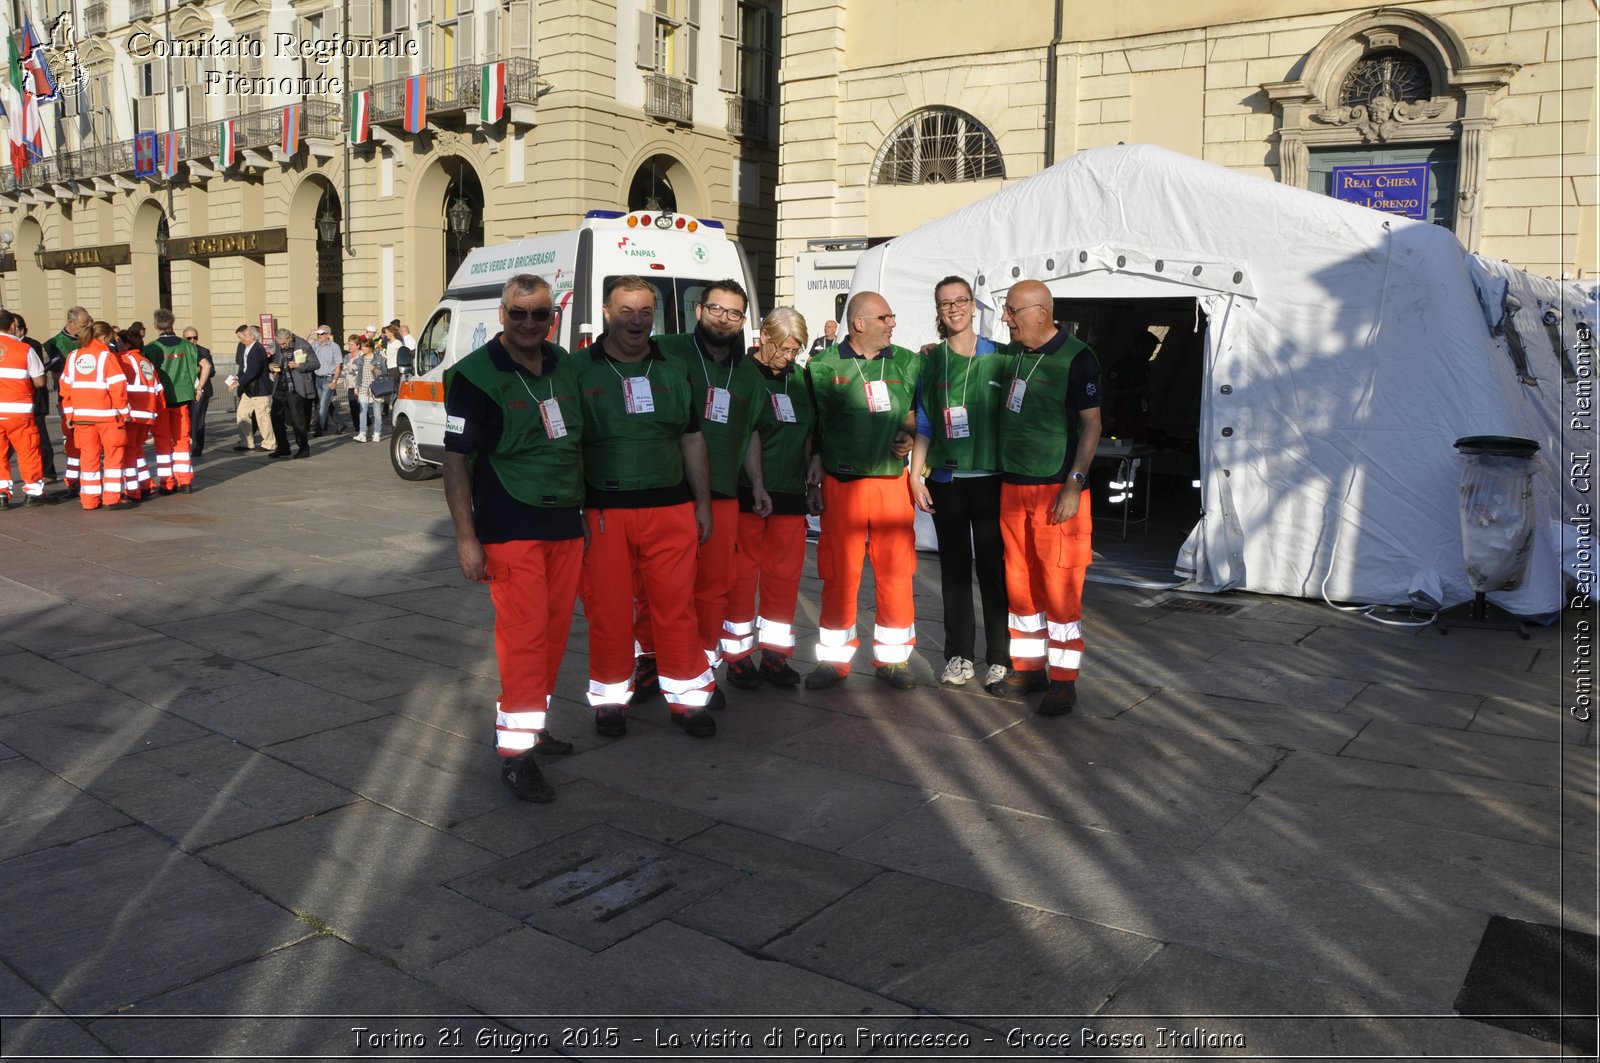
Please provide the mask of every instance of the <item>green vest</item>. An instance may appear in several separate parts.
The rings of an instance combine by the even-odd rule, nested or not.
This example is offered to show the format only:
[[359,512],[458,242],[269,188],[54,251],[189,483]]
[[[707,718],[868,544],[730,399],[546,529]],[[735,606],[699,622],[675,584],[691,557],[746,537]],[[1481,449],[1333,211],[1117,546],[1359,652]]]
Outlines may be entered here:
[[157,339],[145,345],[142,352],[153,364],[162,383],[168,405],[188,403],[194,399],[199,360],[198,351],[193,343],[182,339],[176,346],[168,347]]
[[[946,341],[929,353],[921,383],[923,401],[930,423],[930,441],[927,460],[929,468],[957,471],[993,471],[998,469],[998,419],[1003,392],[999,381],[1008,361],[1000,350],[967,358],[952,351]],[[964,438],[949,438],[945,414],[947,409],[956,406],[965,407],[968,433]]]
[[[528,505],[542,507],[575,507],[583,504],[584,494],[579,455],[584,420],[574,359],[560,347],[547,343],[544,348],[557,360],[552,373],[538,377],[515,368],[508,373],[497,368],[487,346],[476,349],[446,371],[443,378],[447,396],[458,374],[477,386],[500,408],[503,423],[499,444],[485,457],[509,495]],[[553,440],[546,433],[540,403],[555,398],[567,433]]]
[[[690,422],[691,401],[702,401],[679,362],[652,356],[639,363],[627,364],[610,361],[596,343],[580,373],[584,425],[583,452],[585,480],[596,491],[635,491],[677,486],[685,480],[680,440]],[[648,413],[628,413],[623,378],[648,378],[655,411]]]
[[[1068,385],[1072,363],[1081,352],[1093,359],[1094,354],[1083,342],[1069,336],[1057,352],[1048,356],[1026,353],[1018,342],[1006,345],[1001,351],[1004,360],[999,419],[999,466],[1002,472],[1035,478],[1054,477],[1061,473],[1076,445],[1079,419],[1067,409]],[[1026,388],[1020,412],[1011,412],[1006,405],[1013,379],[1025,380]]]
[[[816,412],[801,372],[793,364],[785,374],[775,379],[770,379],[758,369],[757,374],[763,389],[759,402],[760,412],[756,427],[761,437],[763,470],[766,491],[777,493],[802,494],[805,490],[806,466],[806,443],[814,429]],[[787,395],[795,417],[793,422],[779,421],[774,396]],[[747,478],[741,477],[741,483],[748,483]]]
[[[816,403],[821,439],[821,459],[827,472],[842,476],[898,476],[904,471],[905,461],[892,455],[889,448],[896,433],[905,429],[913,408],[915,389],[923,368],[923,357],[907,349],[891,345],[872,360],[841,357],[837,344],[817,353],[805,367]],[[885,385],[891,407],[886,411],[869,413],[866,383],[881,381]]]
[[[713,494],[724,497],[734,497],[746,450],[760,410],[762,379],[752,358],[745,356],[731,370],[716,363],[702,354],[693,333],[655,336],[659,349],[672,361],[678,364],[695,386],[702,418],[701,428],[707,444]],[[728,417],[725,423],[710,418],[710,392],[712,387],[725,388],[730,392]]]

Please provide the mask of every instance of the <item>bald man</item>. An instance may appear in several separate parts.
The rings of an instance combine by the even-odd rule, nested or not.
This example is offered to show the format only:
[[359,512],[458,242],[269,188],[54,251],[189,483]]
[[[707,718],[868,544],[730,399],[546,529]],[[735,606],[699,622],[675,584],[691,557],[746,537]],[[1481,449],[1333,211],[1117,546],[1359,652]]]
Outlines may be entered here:
[[914,688],[908,663],[915,642],[913,588],[916,561],[913,506],[908,487],[905,459],[915,436],[914,394],[924,364],[920,355],[890,343],[896,318],[879,293],[859,292],[846,307],[847,339],[814,355],[805,369],[816,412],[819,444],[808,471],[808,499],[822,514],[816,566],[823,584],[816,669],[805,678],[807,689],[822,689],[847,676],[859,640],[856,634],[857,597],[864,560],[870,559],[877,590],[872,660],[878,676],[895,689]]
[[1015,284],[1007,294],[1002,315],[1014,341],[1002,350],[1008,359],[1000,379],[1003,390],[999,427],[1001,506],[1013,671],[1001,689],[1013,696],[1044,690],[1039,714],[1058,717],[1073,710],[1084,645],[1081,628],[1083,582],[1092,556],[1090,500],[1086,482],[1101,430],[1099,363],[1092,350],[1055,326],[1051,295],[1044,283],[1028,279]]

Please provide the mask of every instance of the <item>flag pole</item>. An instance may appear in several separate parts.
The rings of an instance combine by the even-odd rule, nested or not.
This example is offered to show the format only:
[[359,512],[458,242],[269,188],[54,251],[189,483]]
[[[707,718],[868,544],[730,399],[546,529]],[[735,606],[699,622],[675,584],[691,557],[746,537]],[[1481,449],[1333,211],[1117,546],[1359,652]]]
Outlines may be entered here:
[[[166,74],[165,82],[169,141],[172,150],[176,150],[176,139],[175,108],[173,96],[173,78],[171,18],[171,0],[164,0],[164,28],[167,43],[165,61]],[[169,163],[162,168],[171,168],[172,174],[165,179],[166,188],[167,212],[169,226],[174,214],[174,195],[172,186],[176,173],[175,166]]]

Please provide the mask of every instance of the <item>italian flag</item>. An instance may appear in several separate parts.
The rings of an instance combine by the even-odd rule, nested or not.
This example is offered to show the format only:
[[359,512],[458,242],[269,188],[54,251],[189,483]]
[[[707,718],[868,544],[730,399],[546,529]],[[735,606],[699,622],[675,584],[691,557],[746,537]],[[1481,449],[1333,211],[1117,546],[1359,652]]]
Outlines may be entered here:
[[29,160],[29,148],[33,146],[36,154],[42,154],[42,123],[36,101],[26,92],[20,55],[10,25],[0,17],[0,32],[4,32],[8,53],[8,69],[0,94],[9,126],[9,145],[14,174],[21,174]]
[[219,151],[219,162],[224,169],[232,167],[237,160],[238,148],[238,125],[236,119],[226,119],[221,123]]
[[506,63],[502,61],[483,66],[480,96],[480,118],[483,123],[492,124],[501,120],[506,112]]
[[349,128],[350,144],[359,145],[371,140],[371,90],[361,90],[354,94],[351,101]]

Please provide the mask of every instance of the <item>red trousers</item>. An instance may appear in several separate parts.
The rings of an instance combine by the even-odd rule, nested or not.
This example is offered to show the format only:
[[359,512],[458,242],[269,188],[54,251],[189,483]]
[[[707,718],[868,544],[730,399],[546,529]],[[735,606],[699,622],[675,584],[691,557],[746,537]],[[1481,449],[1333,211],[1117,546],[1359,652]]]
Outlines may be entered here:
[[125,426],[114,422],[76,422],[72,437],[79,453],[80,467],[80,502],[85,510],[94,510],[103,503],[110,505],[121,501],[125,440]]
[[1081,629],[1083,584],[1086,570],[1092,559],[1090,492],[1082,490],[1078,512],[1065,524],[1051,525],[1048,520],[1061,485],[1024,485],[1002,484],[1000,520],[1004,542],[1012,664],[1017,671],[1036,671],[1047,668],[1050,680],[1069,681],[1078,678],[1084,647]]
[[[713,519],[712,535],[699,546],[695,563],[694,596],[698,630],[707,662],[714,669],[722,663],[718,650],[728,598],[734,582],[734,554],[739,515],[737,499],[713,499],[711,503]],[[648,601],[641,597],[635,603],[634,639],[636,655],[655,654],[652,614]]]
[[635,598],[642,599],[650,610],[661,690],[674,713],[705,707],[716,685],[698,634],[694,595],[695,564],[698,530],[692,502],[677,505],[639,509],[585,509],[590,539],[583,563],[584,599],[589,631],[590,663],[589,703],[597,709],[622,710],[631,698],[635,658],[633,641]]
[[916,563],[914,513],[905,474],[895,477],[872,477],[845,482],[826,475],[822,486],[824,507],[816,564],[822,584],[817,660],[847,674],[858,642],[856,635],[857,599],[864,560],[871,559],[876,589],[876,610],[873,643],[873,666],[908,662],[915,640],[913,586]]
[[153,428],[156,463],[156,478],[161,487],[170,490],[177,486],[187,485],[193,482],[193,470],[190,451],[190,436],[191,430],[189,404],[184,403],[157,413]]
[[[803,515],[774,515],[764,519],[751,513],[739,513],[735,557],[735,579],[728,597],[721,644],[722,657],[731,662],[747,658],[757,646],[766,651],[791,656],[796,645],[792,627],[805,557],[806,519]],[[761,608],[757,613],[758,588]]]
[[583,560],[582,538],[557,541],[518,541],[484,545],[488,582],[495,611],[495,646],[501,685],[496,718],[497,751],[504,757],[517,756],[532,748],[540,731],[545,729],[549,702],[568,640]]
[[38,428],[30,416],[27,420],[0,420],[0,494],[8,498],[16,497],[10,477],[10,451],[16,450],[22,492],[35,497],[43,497],[43,465]]

